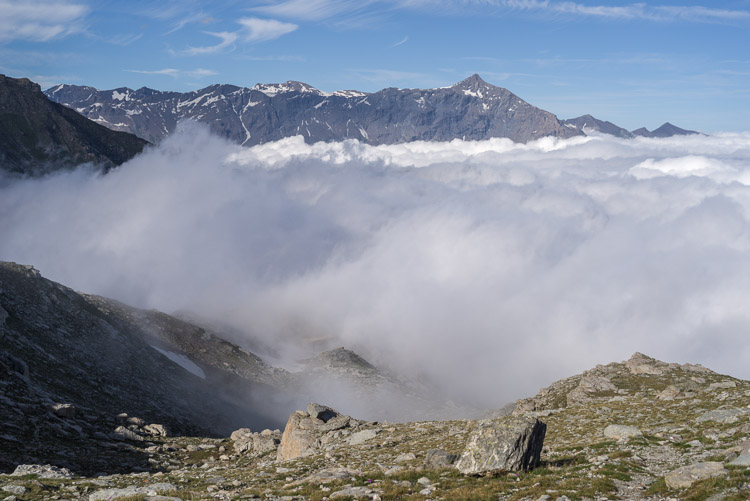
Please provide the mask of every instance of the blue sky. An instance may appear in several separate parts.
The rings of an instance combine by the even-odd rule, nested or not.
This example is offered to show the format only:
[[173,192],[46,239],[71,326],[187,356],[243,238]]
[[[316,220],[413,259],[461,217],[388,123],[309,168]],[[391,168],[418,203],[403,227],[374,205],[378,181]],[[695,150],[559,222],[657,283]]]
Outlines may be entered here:
[[46,88],[57,83],[89,85],[102,89],[122,87],[185,91],[223,82],[243,86],[300,79],[323,90],[354,89],[373,92],[384,87],[434,87],[450,85],[476,72],[490,83],[507,88],[529,102],[567,119],[587,113],[630,129],[645,126],[652,129],[666,121],[705,132],[750,130],[750,0],[629,2],[530,0],[286,0],[213,2],[197,0],[155,2],[72,0],[0,0],[0,72],[15,77],[28,77]]

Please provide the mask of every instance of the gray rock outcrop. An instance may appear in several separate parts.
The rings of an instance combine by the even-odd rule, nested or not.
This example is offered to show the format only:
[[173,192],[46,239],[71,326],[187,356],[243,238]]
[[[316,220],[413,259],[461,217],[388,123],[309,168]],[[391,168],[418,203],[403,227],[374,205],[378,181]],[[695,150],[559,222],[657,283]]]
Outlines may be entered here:
[[232,433],[230,438],[234,441],[234,448],[237,453],[259,454],[263,454],[277,449],[281,441],[282,433],[278,430],[273,431],[268,428],[260,432],[253,432],[245,427]]
[[613,424],[606,427],[603,432],[605,437],[617,440],[625,440],[630,438],[634,438],[642,436],[642,433],[640,429],[634,426]]
[[547,426],[537,419],[532,417],[510,417],[495,420],[481,421],[470,437],[466,448],[456,464],[457,469],[464,474],[478,474],[494,471],[525,471],[536,467],[539,463]]
[[37,475],[40,479],[67,479],[75,477],[72,472],[66,468],[59,467],[52,465],[25,464],[21,465],[18,465],[11,476]]
[[728,473],[723,464],[719,462],[702,462],[681,467],[668,473],[665,477],[665,481],[668,488],[673,489],[680,489],[689,488],[694,482],[709,478],[727,475]]
[[460,456],[455,454],[452,454],[440,449],[432,449],[427,452],[425,459],[425,466],[428,468],[437,468],[448,467],[454,465]]

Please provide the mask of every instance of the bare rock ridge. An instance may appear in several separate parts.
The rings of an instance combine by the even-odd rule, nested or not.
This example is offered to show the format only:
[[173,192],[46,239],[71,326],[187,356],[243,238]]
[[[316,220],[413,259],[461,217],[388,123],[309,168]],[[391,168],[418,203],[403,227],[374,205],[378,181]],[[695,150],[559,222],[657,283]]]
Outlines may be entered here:
[[40,86],[26,79],[16,79],[0,75],[0,169],[14,173],[36,175],[63,168],[71,168],[84,163],[94,164],[105,171],[123,163],[142,151],[147,142],[128,133],[114,131],[86,119],[69,108],[50,101],[42,92]]

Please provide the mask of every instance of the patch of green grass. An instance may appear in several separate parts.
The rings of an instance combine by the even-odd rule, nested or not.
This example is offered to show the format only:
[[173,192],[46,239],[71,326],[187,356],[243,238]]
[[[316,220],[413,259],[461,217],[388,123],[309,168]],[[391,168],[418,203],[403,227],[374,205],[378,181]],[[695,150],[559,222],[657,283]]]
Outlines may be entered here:
[[667,495],[670,491],[666,484],[665,477],[660,477],[650,484],[646,492],[649,495]]
[[611,447],[616,445],[617,443],[616,441],[608,440],[609,441],[605,441],[596,443],[590,445],[589,448],[596,451],[597,450],[607,449]]
[[612,452],[609,456],[613,459],[628,458],[632,457],[633,455],[632,451],[626,450],[617,450]]

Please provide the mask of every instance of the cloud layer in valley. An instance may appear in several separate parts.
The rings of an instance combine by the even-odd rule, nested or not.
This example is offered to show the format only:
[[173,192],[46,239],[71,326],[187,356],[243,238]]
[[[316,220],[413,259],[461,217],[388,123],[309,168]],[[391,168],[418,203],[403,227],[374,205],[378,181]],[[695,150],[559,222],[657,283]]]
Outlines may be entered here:
[[422,143],[372,147],[355,142],[306,144],[298,137],[246,149],[228,143],[189,123],[170,138],[104,177],[83,169],[38,180],[4,180],[0,188],[0,259],[33,264],[46,276],[83,291],[110,296],[135,305],[168,311],[189,310],[219,320],[278,348],[292,358],[301,357],[310,338],[354,349],[374,361],[435,380],[452,395],[493,407],[531,393],[558,378],[641,351],[668,361],[696,362],[739,377],[749,378],[750,268],[750,134],[622,140],[607,136],[566,139],[545,138],[525,145],[500,139],[478,142]]

